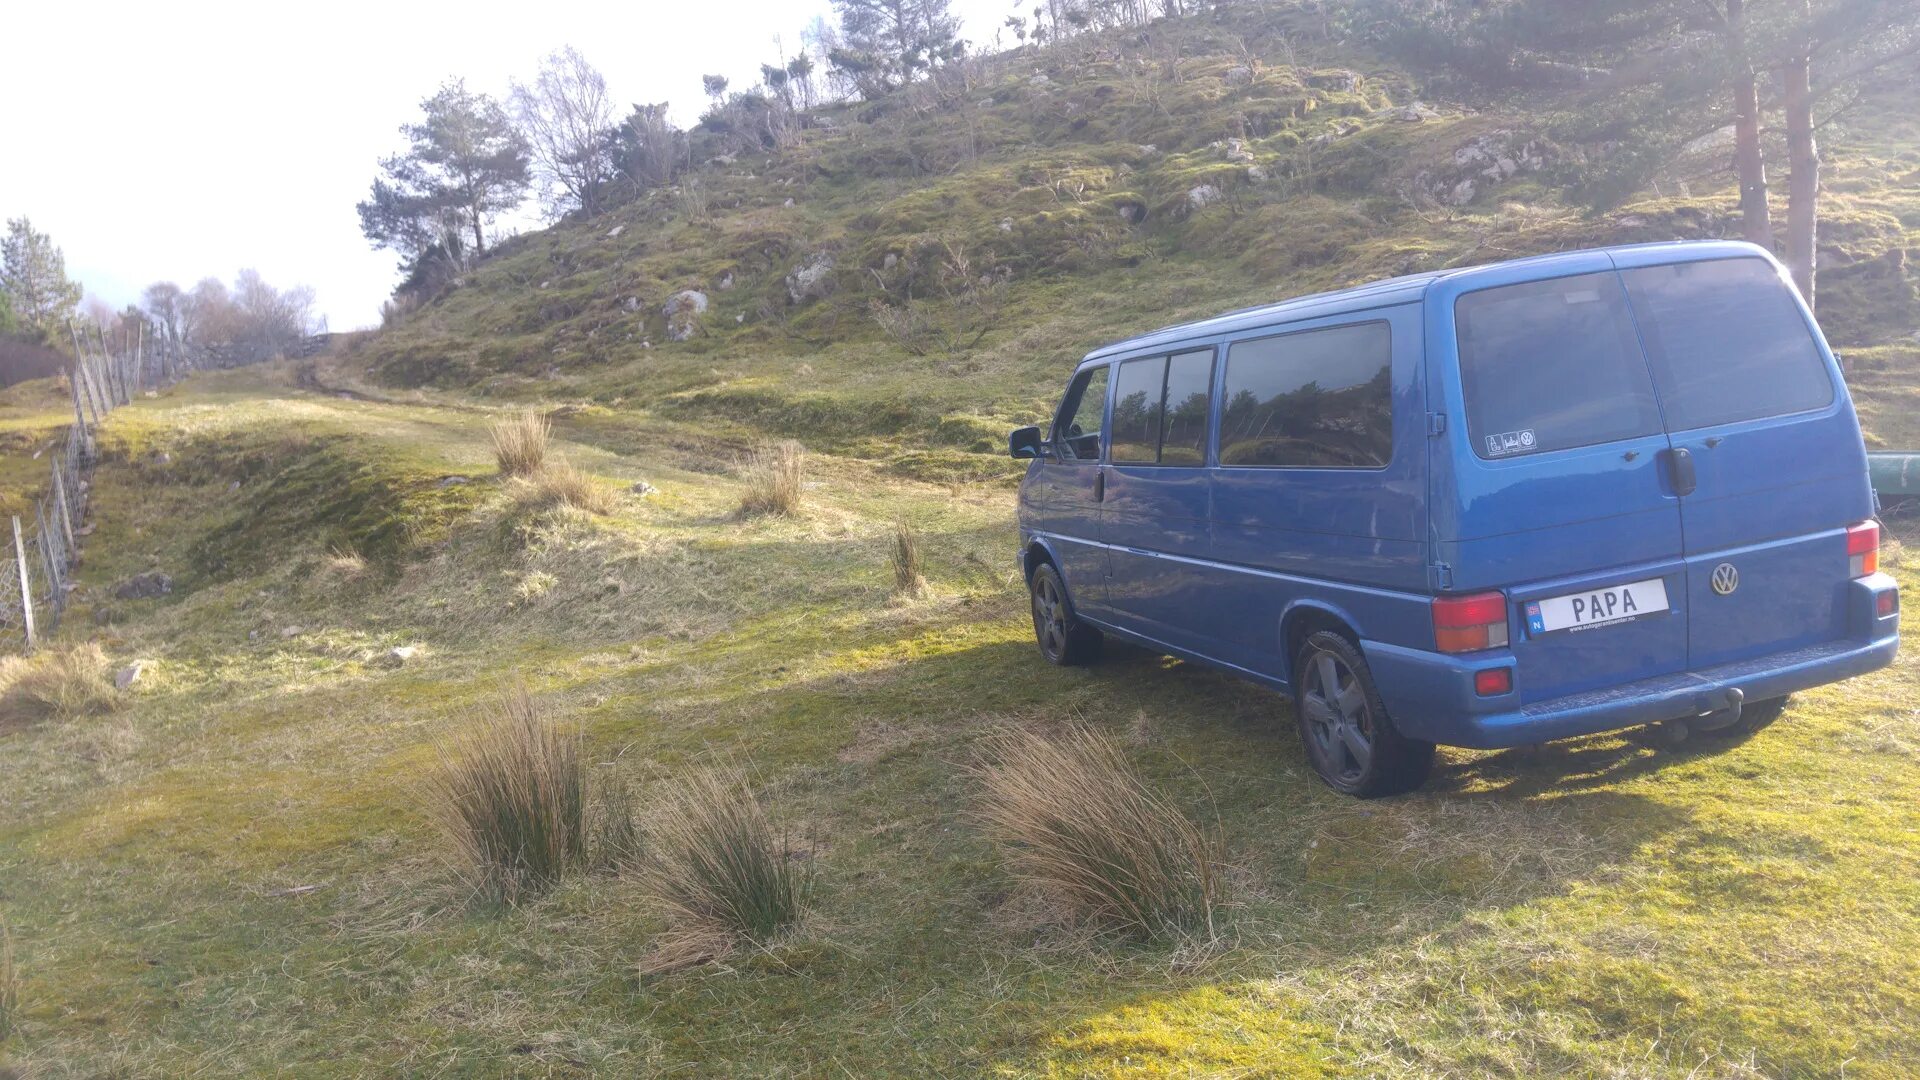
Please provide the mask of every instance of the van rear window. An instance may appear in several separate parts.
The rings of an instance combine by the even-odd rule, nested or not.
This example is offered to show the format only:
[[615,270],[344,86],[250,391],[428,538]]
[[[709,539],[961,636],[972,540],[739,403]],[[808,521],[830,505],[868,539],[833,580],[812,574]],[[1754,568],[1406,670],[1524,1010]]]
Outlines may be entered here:
[[1604,272],[1493,288],[1464,294],[1456,302],[1456,327],[1469,430],[1477,454],[1497,458],[1605,443],[1661,433],[1661,417],[1648,369],[1637,340],[1626,295],[1616,273]]
[[1823,408],[1833,403],[1835,391],[1825,363],[1787,285],[1769,263],[1755,257],[1682,263],[1627,270],[1623,273],[1669,430],[1677,431]]

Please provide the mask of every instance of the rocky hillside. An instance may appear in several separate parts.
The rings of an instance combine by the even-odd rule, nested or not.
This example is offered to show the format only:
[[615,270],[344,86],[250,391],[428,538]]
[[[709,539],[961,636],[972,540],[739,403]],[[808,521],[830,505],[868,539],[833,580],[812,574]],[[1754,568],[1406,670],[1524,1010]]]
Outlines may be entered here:
[[[1002,54],[942,83],[820,111],[793,147],[751,155],[711,154],[672,188],[602,215],[521,237],[355,352],[379,383],[468,389],[501,397],[554,397],[793,434],[850,451],[878,437],[907,455],[901,466],[939,476],[990,470],[970,452],[993,449],[1008,424],[1033,419],[1074,357],[1095,344],[1196,314],[1413,271],[1603,243],[1738,236],[1727,130],[1690,143],[1647,189],[1602,212],[1581,196],[1635,145],[1578,93],[1449,99],[1349,38],[1318,7],[1274,5]],[[1820,313],[1829,336],[1852,357],[1877,438],[1920,445],[1919,402],[1893,385],[1920,360],[1920,276],[1908,256],[1920,249],[1920,126],[1904,107],[1916,88],[1905,75],[1828,125]]]

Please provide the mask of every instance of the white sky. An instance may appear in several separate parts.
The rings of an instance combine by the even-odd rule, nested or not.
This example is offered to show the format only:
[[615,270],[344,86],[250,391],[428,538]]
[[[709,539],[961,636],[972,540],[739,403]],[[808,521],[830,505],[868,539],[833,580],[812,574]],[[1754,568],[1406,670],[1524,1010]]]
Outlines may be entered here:
[[[239,268],[255,267],[275,286],[312,285],[333,330],[371,325],[398,277],[394,253],[372,249],[360,234],[354,204],[365,196],[380,158],[402,148],[397,126],[418,116],[418,104],[449,76],[464,76],[469,87],[504,97],[509,78],[529,79],[544,54],[571,43],[603,72],[618,103],[671,101],[677,124],[692,124],[704,102],[699,76],[719,71],[739,89],[758,81],[758,65],[777,56],[773,38],[781,35],[791,56],[804,26],[830,11],[828,0],[632,0],[616,3],[388,2],[60,4],[22,0],[0,17],[0,102],[0,219],[26,214],[64,250],[69,274],[117,309],[135,300],[147,283],[165,278],[186,287],[209,275],[231,282]],[[953,0],[976,47],[989,45],[1014,0]]]

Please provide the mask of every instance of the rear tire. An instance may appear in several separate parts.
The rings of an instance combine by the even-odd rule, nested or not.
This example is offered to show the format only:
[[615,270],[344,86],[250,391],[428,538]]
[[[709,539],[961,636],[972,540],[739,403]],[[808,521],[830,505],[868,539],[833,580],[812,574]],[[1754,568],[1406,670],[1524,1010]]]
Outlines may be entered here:
[[1397,731],[1378,692],[1365,659],[1353,643],[1338,633],[1320,630],[1307,638],[1293,665],[1296,720],[1309,760],[1319,775],[1333,789],[1362,799],[1404,794],[1423,786],[1431,771],[1436,749],[1434,743],[1406,738]]
[[1098,659],[1104,637],[1099,631],[1080,622],[1072,609],[1062,579],[1052,565],[1044,563],[1036,568],[1030,579],[1031,608],[1037,644],[1043,657],[1055,666],[1084,666]]

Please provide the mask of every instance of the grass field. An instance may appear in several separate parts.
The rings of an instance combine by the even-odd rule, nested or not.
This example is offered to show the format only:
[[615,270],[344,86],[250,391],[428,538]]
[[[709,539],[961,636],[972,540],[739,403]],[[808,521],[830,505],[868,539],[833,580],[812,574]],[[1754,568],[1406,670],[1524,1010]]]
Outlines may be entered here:
[[[1920,1051],[1920,665],[1909,648],[1893,669],[1800,696],[1782,721],[1740,743],[1665,750],[1629,733],[1493,754],[1449,750],[1421,794],[1372,804],[1337,797],[1312,777],[1280,697],[1191,666],[1119,648],[1092,670],[1056,671],[1037,659],[1012,564],[1011,490],[1001,481],[941,486],[904,478],[885,459],[813,453],[801,514],[739,518],[744,443],[638,413],[558,410],[556,448],[617,497],[611,516],[527,511],[494,478],[485,410],[459,401],[384,403],[297,391],[284,369],[198,378],[109,420],[81,589],[62,638],[99,640],[114,663],[150,664],[112,709],[0,732],[0,914],[12,929],[20,981],[19,1031],[0,1059],[23,1076],[478,1074],[1045,1076],[1909,1076]],[[694,763],[719,759],[748,769],[812,876],[811,912],[797,931],[708,964],[644,976],[666,924],[631,877],[589,873],[512,910],[475,903],[421,807],[433,746],[503,689],[523,682],[543,709],[581,731],[595,772],[622,774],[643,797]],[[1116,735],[1154,786],[1223,836],[1232,870],[1218,939],[1157,946],[1107,940],[1063,926],[1011,878],[979,828],[976,764],[985,736],[1010,724],[1043,730],[1075,720]],[[887,554],[899,519],[920,531],[928,589],[896,599]],[[115,602],[107,587],[150,567],[176,577],[168,598]],[[1885,559],[1912,594],[1920,573],[1895,542]]]
[[[0,902],[17,976],[0,956],[0,1076],[427,1075],[1846,1078],[1913,1076],[1920,1050],[1920,662],[1910,646],[1891,669],[1798,696],[1782,720],[1742,741],[1664,747],[1637,732],[1496,753],[1447,750],[1421,793],[1367,804],[1334,795],[1312,775],[1281,697],[1192,666],[1116,647],[1093,669],[1054,670],[1036,655],[1018,573],[1007,429],[1042,417],[1084,350],[1157,324],[1384,276],[1599,244],[1739,236],[1726,151],[1665,147],[1657,175],[1605,206],[1584,195],[1647,145],[1619,99],[1471,91],[1450,102],[1375,52],[1337,4],[1271,2],[1009,53],[875,101],[829,106],[788,146],[703,128],[690,174],[604,214],[521,236],[317,364],[205,375],[114,413],[100,433],[91,536],[57,648],[99,646],[109,670],[145,663],[131,689],[29,702],[0,663]],[[807,881],[798,927],[695,963],[643,873],[597,869],[513,907],[481,902],[431,812],[444,743],[522,686],[537,710],[579,736],[596,787],[627,785],[645,808],[697,767],[743,771]],[[1012,871],[984,823],[982,765],[1009,732],[1084,728],[1118,739],[1128,763],[1225,852],[1224,901],[1211,932],[1146,945],[1073,927]],[[1822,127],[1820,321],[1842,353],[1871,447],[1920,448],[1920,138],[1913,72],[1893,67]],[[0,392],[0,508],[28,505],[68,399],[44,381]],[[546,413],[564,469],[499,477],[489,427],[532,404]],[[807,444],[798,513],[740,513],[754,465],[788,437]],[[1896,518],[1883,561],[1914,596],[1920,526]],[[694,288],[710,302],[686,341],[669,337],[668,298]],[[119,601],[112,587],[146,570],[173,577],[169,596]],[[889,562],[904,528],[917,537],[924,588]],[[789,277],[833,259],[813,293]]]

